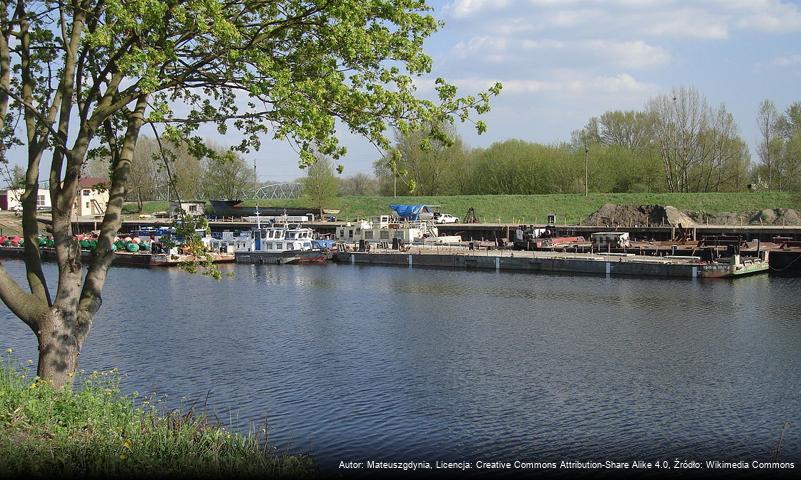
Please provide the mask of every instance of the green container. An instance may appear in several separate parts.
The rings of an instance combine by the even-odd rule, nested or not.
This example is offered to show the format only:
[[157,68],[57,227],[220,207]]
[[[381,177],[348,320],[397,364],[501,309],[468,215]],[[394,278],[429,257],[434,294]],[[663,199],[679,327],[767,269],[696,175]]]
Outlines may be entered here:
[[129,243],[126,248],[127,248],[128,251],[133,253],[139,251],[139,247],[137,244],[133,243]]

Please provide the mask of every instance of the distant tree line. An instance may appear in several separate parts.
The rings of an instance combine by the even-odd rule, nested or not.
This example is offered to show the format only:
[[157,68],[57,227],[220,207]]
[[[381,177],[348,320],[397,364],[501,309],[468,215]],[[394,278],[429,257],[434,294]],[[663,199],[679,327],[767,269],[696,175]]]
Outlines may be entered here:
[[[131,166],[125,200],[138,202],[141,211],[142,202],[151,200],[198,199],[242,199],[252,197],[255,186],[255,172],[239,155],[225,148],[209,142],[201,149],[193,148],[189,144],[179,145],[163,141],[160,146],[157,138],[142,136],[138,139]],[[108,177],[108,159],[100,153],[88,162],[88,176]]]
[[[452,130],[452,142],[433,142],[422,132],[396,133],[395,149],[374,163],[375,184],[379,195],[441,195],[582,193],[585,189],[585,160],[586,166],[587,189],[592,192],[726,192],[746,190],[749,186],[768,190],[799,190],[801,181],[801,101],[790,105],[784,114],[780,114],[769,100],[764,102],[757,117],[764,138],[759,148],[759,162],[753,163],[746,143],[733,116],[724,105],[711,105],[695,88],[674,88],[668,93],[651,98],[642,111],[611,111],[590,119],[584,127],[574,132],[569,142],[547,145],[511,139],[493,144],[487,148],[469,149]],[[340,194],[361,194],[351,187],[340,190]],[[373,185],[365,178],[360,178],[359,185]]]
[[[670,92],[649,99],[640,111],[609,111],[588,120],[584,127],[572,133],[570,141],[547,145],[513,139],[497,142],[486,148],[468,148],[450,125],[439,125],[435,130],[447,132],[447,139],[430,135],[430,130],[396,131],[394,147],[386,156],[374,162],[374,174],[337,175],[333,159],[317,154],[315,163],[306,168],[306,176],[299,180],[312,207],[323,209],[335,196],[529,194],[601,192],[742,192],[750,187],[770,191],[801,191],[801,101],[790,104],[782,114],[770,100],[762,101],[756,119],[761,135],[757,146],[758,160],[754,163],[734,117],[723,104],[713,106],[695,88],[673,88]],[[235,153],[207,144],[209,155],[199,155],[188,145],[164,144],[160,150],[155,138],[140,137],[131,169],[127,200],[136,201],[175,198],[175,189],[183,199],[249,199],[255,184],[254,169]],[[108,165],[101,160],[89,163],[94,176]],[[168,182],[167,166],[171,167],[175,185]]]
[[757,118],[760,134],[760,140],[758,146],[758,151],[760,162],[754,169],[756,181],[769,191],[773,190],[784,191],[801,191],[801,102],[795,102],[788,106],[784,113],[779,113],[773,102],[765,99],[760,106]]

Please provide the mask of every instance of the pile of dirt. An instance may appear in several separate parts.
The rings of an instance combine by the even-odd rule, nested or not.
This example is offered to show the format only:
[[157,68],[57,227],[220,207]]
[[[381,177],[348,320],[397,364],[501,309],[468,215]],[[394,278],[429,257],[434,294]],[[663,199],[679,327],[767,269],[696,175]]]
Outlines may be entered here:
[[777,209],[763,209],[752,216],[749,222],[751,224],[774,225],[801,225],[801,216],[798,211],[792,209],[781,208]]
[[750,214],[741,214],[729,212],[716,213],[696,212],[687,212],[688,216],[694,220],[696,224],[723,225],[741,225],[748,224],[751,216]]
[[696,225],[742,225],[746,224],[757,225],[801,225],[801,215],[797,210],[784,208],[772,209],[764,209],[754,214],[722,213],[684,212],[671,206],[651,205],[636,206],[632,205],[605,204],[584,220],[584,224],[591,225],[618,227],[657,226],[661,225],[690,227]]
[[686,214],[672,206],[650,205],[643,205],[639,206],[629,205],[605,204],[583,221],[588,225],[605,225],[611,227],[629,227],[654,225],[671,225],[676,226],[680,224],[685,227],[694,225],[694,221]]

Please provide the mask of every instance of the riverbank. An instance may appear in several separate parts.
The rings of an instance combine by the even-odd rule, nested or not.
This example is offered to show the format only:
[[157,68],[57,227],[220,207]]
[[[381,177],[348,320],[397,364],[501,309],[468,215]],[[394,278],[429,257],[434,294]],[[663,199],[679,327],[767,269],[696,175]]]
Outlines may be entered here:
[[160,412],[158,407],[145,400],[136,403],[136,396],[121,396],[116,372],[94,373],[78,380],[74,392],[59,392],[42,382],[36,381],[25,368],[15,367],[10,360],[10,351],[6,351],[0,362],[0,478],[14,478],[21,476],[74,477],[250,477],[314,477],[315,469],[310,457],[281,455],[264,447],[255,436],[230,433],[204,416],[192,412]]
[[[334,199],[329,207],[339,209],[338,219],[366,218],[390,213],[389,204],[417,204],[438,205],[438,210],[463,218],[469,208],[474,208],[480,223],[546,223],[548,213],[555,213],[559,224],[567,223],[579,224],[605,204],[630,205],[669,205],[683,211],[694,212],[702,218],[709,216],[715,217],[725,214],[749,216],[764,209],[777,209],[784,208],[801,209],[801,195],[784,192],[738,192],[734,193],[591,193],[587,196],[575,194],[513,195],[409,196],[404,197],[378,196],[345,196]],[[246,200],[243,205],[256,205],[270,207],[293,207],[308,206],[308,199],[303,198],[295,200],[277,199]]]

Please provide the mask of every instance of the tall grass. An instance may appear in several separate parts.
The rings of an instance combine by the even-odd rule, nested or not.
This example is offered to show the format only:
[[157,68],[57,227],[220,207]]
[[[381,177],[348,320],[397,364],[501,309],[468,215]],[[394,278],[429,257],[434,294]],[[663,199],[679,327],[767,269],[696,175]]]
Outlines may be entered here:
[[14,478],[18,476],[79,477],[257,477],[310,477],[315,475],[314,465],[308,457],[279,455],[262,446],[255,436],[231,433],[209,421],[207,417],[192,413],[164,412],[144,399],[137,405],[134,396],[121,396],[116,372],[93,373],[78,380],[73,391],[57,391],[47,384],[31,377],[27,370],[12,364],[8,350],[0,362],[0,478]]

